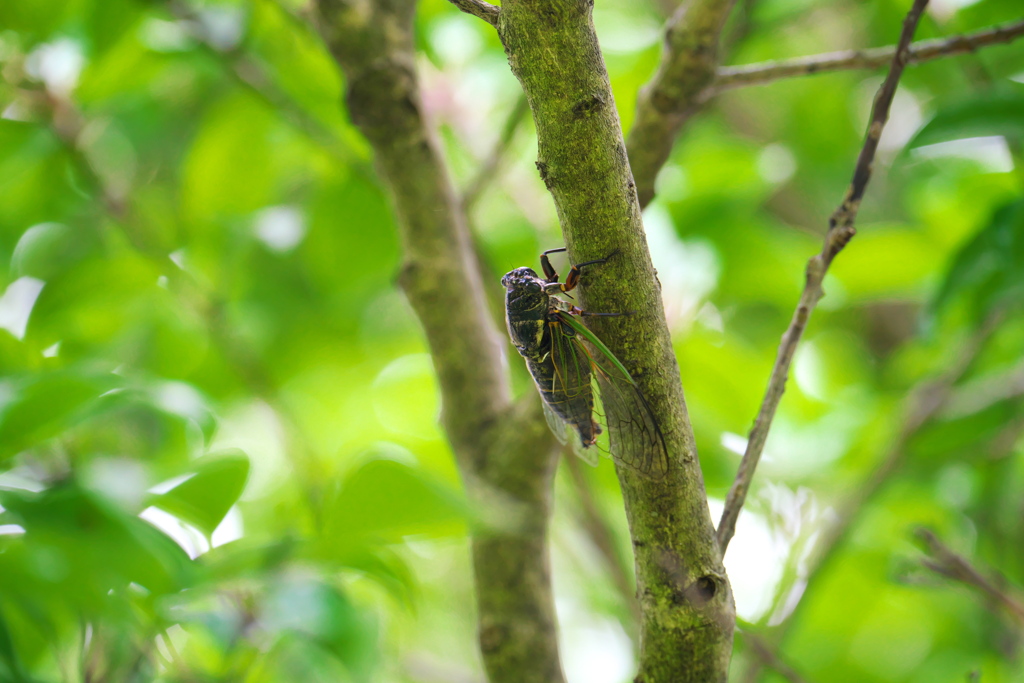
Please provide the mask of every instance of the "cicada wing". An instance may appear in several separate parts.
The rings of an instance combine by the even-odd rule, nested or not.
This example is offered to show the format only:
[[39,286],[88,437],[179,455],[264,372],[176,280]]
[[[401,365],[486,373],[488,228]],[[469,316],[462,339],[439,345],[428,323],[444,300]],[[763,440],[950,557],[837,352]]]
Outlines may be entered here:
[[569,444],[573,452],[585,462],[592,466],[597,466],[599,459],[598,448],[584,448],[579,437],[569,424],[564,421],[547,402],[542,400],[544,415],[549,427],[559,441],[564,446]]
[[[608,433],[608,449],[614,459],[626,466],[657,479],[663,478],[669,468],[669,454],[663,434],[650,406],[625,368],[598,338],[567,313],[560,314],[577,333],[573,341],[587,357],[591,364]],[[586,347],[581,339],[587,339]]]
[[548,359],[551,377],[550,386],[542,388],[541,393],[545,400],[545,412],[549,423],[554,430],[554,423],[561,422],[564,428],[555,434],[568,433],[571,437],[574,452],[588,464],[596,465],[600,456],[594,446],[601,429],[594,418],[593,368],[586,350],[577,340],[573,329],[564,325],[557,319],[550,323],[551,350]]
[[609,368],[602,366],[600,360],[595,357],[595,363],[601,370],[595,373],[605,414],[609,439],[609,449],[614,458],[625,465],[657,479],[664,477],[669,468],[669,457],[664,437],[648,403],[631,379],[625,381]]
[[545,418],[549,427],[558,440],[563,445],[568,445],[571,435],[570,428],[554,411],[547,401],[541,400]]

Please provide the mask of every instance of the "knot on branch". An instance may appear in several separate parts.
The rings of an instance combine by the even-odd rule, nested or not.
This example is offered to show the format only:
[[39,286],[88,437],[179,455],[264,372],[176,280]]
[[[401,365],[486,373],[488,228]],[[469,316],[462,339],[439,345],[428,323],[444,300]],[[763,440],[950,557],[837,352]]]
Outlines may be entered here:
[[824,277],[826,266],[821,254],[817,254],[809,259],[806,268],[805,274],[808,285],[820,282]]
[[535,164],[539,172],[541,178],[548,190],[552,190],[554,186],[554,183],[549,173],[549,168],[546,162],[539,160],[535,162]]
[[830,251],[833,255],[844,248],[856,234],[856,229],[853,224],[839,226],[830,233],[829,238]]
[[726,584],[724,577],[711,573],[705,573],[692,580],[686,564],[677,551],[669,549],[662,549],[658,557],[658,563],[668,579],[667,583],[671,588],[671,599],[673,604],[681,606],[689,604],[698,607],[703,607],[713,600],[721,591]]
[[604,108],[606,103],[603,97],[598,92],[590,97],[576,103],[571,109],[573,116],[577,119],[585,118]]
[[500,650],[509,639],[508,629],[501,624],[493,623],[483,624],[482,622],[479,633],[479,640],[481,652],[485,655],[492,654]]

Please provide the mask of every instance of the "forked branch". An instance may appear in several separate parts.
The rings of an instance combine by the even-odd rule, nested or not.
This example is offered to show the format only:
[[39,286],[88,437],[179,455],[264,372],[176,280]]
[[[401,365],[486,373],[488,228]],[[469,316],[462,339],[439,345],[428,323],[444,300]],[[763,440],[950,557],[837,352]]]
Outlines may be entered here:
[[830,219],[822,250],[808,262],[804,289],[790,324],[783,336],[764,399],[750,436],[735,481],[729,492],[717,531],[717,538],[723,556],[735,530],[736,522],[743,505],[784,390],[794,353],[812,312],[823,295],[822,282],[833,260],[855,234],[854,222],[870,177],[874,158],[900,78],[909,58],[909,45],[928,0],[915,0],[903,24],[903,29],[887,76],[876,95],[867,134],[856,164],[852,180],[845,197]]
[[655,178],[671,152],[674,141],[687,120],[700,109],[702,92],[713,82],[718,64],[719,44],[723,28],[733,6],[735,0],[691,0],[682,3],[667,24],[664,49],[657,73],[639,94],[635,119],[626,141],[627,151],[640,205],[645,207],[654,196]]
[[943,576],[970,586],[980,591],[994,603],[1002,607],[1024,627],[1024,605],[1019,596],[1009,589],[998,585],[987,577],[968,560],[950,549],[931,531],[921,527],[914,533],[925,545],[930,557],[923,560],[924,565],[929,569]]
[[491,683],[564,683],[559,656],[547,547],[547,526],[551,515],[553,475],[557,461],[554,439],[541,417],[539,398],[532,393],[513,404],[498,329],[490,320],[464,214],[432,130],[424,119],[415,66],[413,18],[415,0],[318,0],[319,28],[345,77],[348,115],[372,146],[381,181],[390,188],[403,250],[403,263],[399,282],[416,313],[429,344],[442,395],[442,420],[468,493],[487,524],[474,527],[471,537],[481,655]]
[[457,8],[466,13],[476,16],[490,24],[496,27],[500,8],[482,0],[450,0]]

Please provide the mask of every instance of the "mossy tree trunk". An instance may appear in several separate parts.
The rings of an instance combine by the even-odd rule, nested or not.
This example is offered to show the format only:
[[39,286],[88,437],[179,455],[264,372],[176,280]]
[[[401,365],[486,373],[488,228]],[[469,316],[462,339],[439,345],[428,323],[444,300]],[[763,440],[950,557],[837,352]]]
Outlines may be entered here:
[[[617,111],[591,19],[591,4],[585,0],[508,0],[502,7],[496,23],[512,69],[527,94],[538,132],[538,169],[554,200],[572,262],[580,262],[619,253],[585,281],[581,294],[583,306],[596,311],[636,311],[630,318],[593,319],[592,328],[622,360],[638,382],[664,432],[670,456],[668,475],[657,479],[627,467],[617,466],[636,556],[638,595],[642,614],[640,671],[636,680],[645,683],[725,680],[730,657],[734,622],[733,598],[717,547],[678,370],[643,229],[640,205],[629,165]],[[624,454],[630,460],[643,460],[643,454]]]

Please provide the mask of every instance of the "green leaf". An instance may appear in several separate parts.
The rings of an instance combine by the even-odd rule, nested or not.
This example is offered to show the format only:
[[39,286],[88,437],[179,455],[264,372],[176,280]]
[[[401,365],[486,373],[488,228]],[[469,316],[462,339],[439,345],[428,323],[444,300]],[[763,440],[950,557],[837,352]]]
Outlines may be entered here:
[[939,109],[934,116],[910,141],[908,149],[965,138],[999,135],[1017,139],[1024,138],[1024,93],[1019,90],[1010,90],[982,95]]
[[14,396],[0,411],[0,461],[45,440],[53,437],[72,425],[88,416],[102,394],[118,386],[120,378],[111,374],[87,374],[69,370],[37,375],[27,382],[15,387]]
[[33,366],[37,358],[23,342],[4,329],[0,329],[0,377],[9,376],[23,371]]
[[379,459],[367,463],[349,475],[342,483],[328,510],[326,538],[360,536],[370,536],[386,541],[397,541],[408,535],[421,535],[440,536],[464,533],[468,510],[466,503],[456,492],[409,466],[394,461]]
[[32,340],[45,347],[58,341],[88,343],[104,342],[122,333],[149,310],[145,296],[156,291],[159,272],[153,264],[139,257],[124,255],[112,258],[86,260],[65,271],[46,284],[33,308],[26,333],[26,340]]
[[95,251],[94,233],[80,229],[74,229],[66,225],[50,222],[35,225],[24,232],[17,243],[11,258],[11,270],[14,277],[30,276],[46,281],[51,279],[67,267]]
[[197,462],[194,475],[174,488],[151,499],[150,504],[160,508],[199,529],[209,537],[221,522],[243,492],[248,476],[250,465],[248,457],[242,451],[232,450],[209,455]]
[[15,683],[22,683],[28,680],[25,675],[19,658],[15,649],[3,610],[0,603],[0,680]]
[[8,548],[0,556],[0,578],[7,585],[18,585],[23,593],[38,591],[37,602],[46,602],[55,590],[74,604],[89,611],[105,612],[116,606],[132,582],[154,595],[168,595],[190,585],[193,574],[193,564],[177,544],[150,524],[122,510],[72,481],[39,493],[0,489],[0,503],[6,510],[11,521],[22,526],[26,532],[16,540],[21,549]]
[[1024,300],[1024,198],[1000,207],[986,226],[957,253],[929,309],[930,315],[935,316],[949,306],[951,302],[962,297],[967,298],[976,321],[980,321],[995,308]]
[[[354,679],[360,681],[369,680],[377,659],[377,628],[372,616],[358,609],[341,589],[325,582],[299,578],[282,581],[270,590],[262,607],[264,627],[271,633],[277,632],[286,641],[295,635],[302,636],[297,642],[307,645],[312,641],[343,663]],[[304,681],[308,678],[296,676]]]

